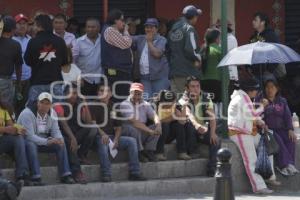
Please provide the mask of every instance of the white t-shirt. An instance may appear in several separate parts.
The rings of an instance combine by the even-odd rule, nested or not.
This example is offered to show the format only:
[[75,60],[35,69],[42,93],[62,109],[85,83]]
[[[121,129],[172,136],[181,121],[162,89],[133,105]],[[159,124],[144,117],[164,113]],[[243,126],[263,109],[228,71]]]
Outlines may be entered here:
[[140,60],[140,72],[142,75],[146,75],[150,73],[149,68],[149,53],[148,44],[146,43],[143,49]]
[[67,73],[66,73],[62,71],[63,80],[66,82],[76,82],[81,73],[81,71],[75,64],[71,64],[71,67],[69,72]]
[[[236,38],[232,33],[228,33],[227,39],[228,43],[228,52],[233,49],[237,47],[238,47],[238,43]],[[229,74],[230,80],[238,80],[238,73],[237,66],[229,66]]]

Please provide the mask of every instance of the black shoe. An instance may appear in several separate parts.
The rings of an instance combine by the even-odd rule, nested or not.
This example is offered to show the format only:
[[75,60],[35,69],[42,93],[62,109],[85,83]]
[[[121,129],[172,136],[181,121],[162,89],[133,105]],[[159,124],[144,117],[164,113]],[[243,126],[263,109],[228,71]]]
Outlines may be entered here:
[[207,170],[207,172],[206,173],[208,177],[215,177],[215,175],[216,171],[214,170]]
[[145,181],[148,180],[144,177],[138,174],[130,174],[129,176],[129,180],[134,181]]
[[149,162],[148,158],[144,155],[142,154],[144,153],[139,153],[139,161],[143,163]]
[[67,184],[75,184],[75,182],[73,178],[69,175],[67,176],[62,177],[60,181],[62,182],[60,183]]
[[154,151],[144,151],[143,153],[146,158],[149,158],[147,159],[151,162],[157,162],[158,160],[156,156],[155,155]]
[[31,179],[31,181],[34,187],[35,186],[45,186],[46,184],[42,182],[42,179],[40,178],[33,178],[35,179]]
[[22,182],[23,186],[27,186],[25,187],[29,186],[33,186],[33,184],[30,179],[29,176],[24,176],[17,178],[17,182]]
[[111,176],[102,176],[101,181],[105,183],[109,182],[113,181],[112,180]]

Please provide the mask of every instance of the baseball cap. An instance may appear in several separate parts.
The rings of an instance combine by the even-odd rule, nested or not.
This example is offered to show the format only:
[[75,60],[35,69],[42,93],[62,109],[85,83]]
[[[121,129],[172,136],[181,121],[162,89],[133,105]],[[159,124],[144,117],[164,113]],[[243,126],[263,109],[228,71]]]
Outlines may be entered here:
[[148,18],[145,23],[144,25],[146,26],[147,25],[154,26],[158,27],[159,23],[157,19],[155,18]]
[[194,16],[198,16],[202,14],[202,10],[197,8],[196,7],[192,5],[189,5],[187,6],[183,9],[182,14],[185,16],[191,17]]
[[52,95],[46,92],[41,93],[38,97],[38,101],[41,101],[45,99],[49,100],[52,104]]
[[133,91],[138,91],[143,92],[144,91],[144,87],[143,84],[139,83],[132,83],[130,87],[130,92]]
[[23,14],[21,13],[15,16],[15,20],[18,24],[21,20],[25,20],[27,23],[29,21],[28,17],[27,17]]

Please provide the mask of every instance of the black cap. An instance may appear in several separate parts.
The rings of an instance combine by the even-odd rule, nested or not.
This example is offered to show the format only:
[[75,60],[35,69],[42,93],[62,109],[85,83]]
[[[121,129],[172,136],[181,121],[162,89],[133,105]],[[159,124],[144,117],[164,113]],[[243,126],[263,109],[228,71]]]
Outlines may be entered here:
[[10,32],[14,30],[15,28],[16,30],[16,23],[15,19],[11,16],[7,16],[3,17],[3,24],[4,22],[3,32]]
[[254,78],[250,78],[245,80],[240,80],[239,83],[240,90],[241,89],[247,92],[248,91],[258,90],[260,89],[260,85],[258,81]]

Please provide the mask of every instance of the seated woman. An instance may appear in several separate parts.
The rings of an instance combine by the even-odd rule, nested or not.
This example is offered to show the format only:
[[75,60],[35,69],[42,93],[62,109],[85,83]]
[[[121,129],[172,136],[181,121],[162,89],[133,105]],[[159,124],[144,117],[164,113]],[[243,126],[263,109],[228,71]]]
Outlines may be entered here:
[[269,105],[265,109],[264,119],[269,129],[273,130],[275,134],[275,138],[277,142],[280,146],[279,154],[275,156],[277,168],[280,173],[285,176],[294,175],[299,172],[295,167],[295,148],[296,136],[293,130],[291,113],[287,103],[286,99],[282,97],[279,93],[279,88],[278,83],[274,80],[267,80],[265,84],[265,97],[269,100]]
[[156,156],[159,161],[163,161],[167,160],[164,154],[164,143],[171,143],[176,138],[176,144],[178,156],[178,160],[189,160],[192,158],[187,155],[187,150],[186,145],[187,137],[184,129],[184,125],[186,122],[186,116],[184,108],[176,108],[176,97],[175,93],[167,90],[162,90],[158,96],[157,105],[157,109],[158,115],[161,121],[162,127],[162,134],[157,144],[157,152],[156,150],[157,155]]
[[[268,180],[264,181],[260,174],[255,173],[255,166],[257,159],[257,154],[256,149],[259,143],[261,137],[257,130],[257,127],[265,128],[265,123],[259,118],[264,109],[262,105],[256,109],[255,108],[252,101],[257,95],[258,91],[260,87],[256,79],[251,78],[251,79],[240,81],[239,85],[240,89],[234,91],[231,97],[231,101],[228,110],[228,126],[230,139],[237,145],[241,153],[247,174],[250,180],[253,192],[259,194],[269,194],[274,192],[269,189],[266,184],[275,185],[281,185],[276,179],[274,169],[272,177]],[[273,158],[271,155],[270,160],[273,168]],[[263,106],[267,105],[266,100],[263,100]]]

